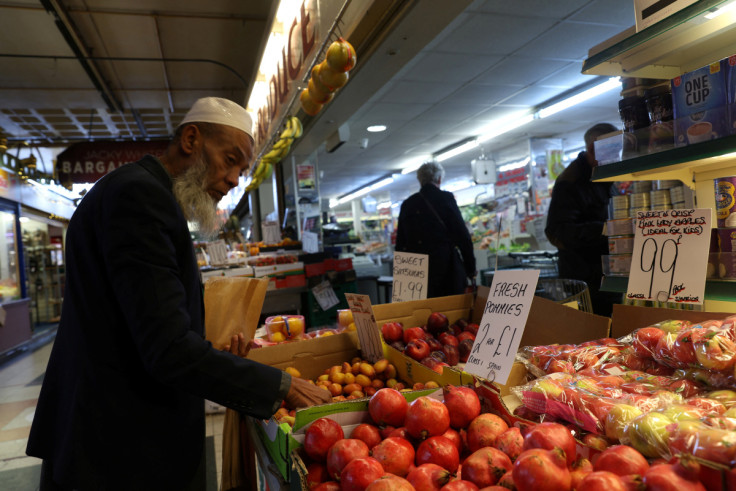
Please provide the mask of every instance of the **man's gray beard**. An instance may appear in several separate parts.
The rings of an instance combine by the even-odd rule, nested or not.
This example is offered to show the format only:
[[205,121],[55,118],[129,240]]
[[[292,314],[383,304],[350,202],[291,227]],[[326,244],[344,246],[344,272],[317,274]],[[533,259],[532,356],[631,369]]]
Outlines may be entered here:
[[206,192],[205,187],[207,181],[208,163],[200,153],[195,159],[195,164],[178,177],[174,179],[173,190],[176,199],[182,209],[184,216],[189,222],[195,222],[198,226],[198,232],[206,238],[213,238],[219,227],[216,210],[217,204],[211,196]]

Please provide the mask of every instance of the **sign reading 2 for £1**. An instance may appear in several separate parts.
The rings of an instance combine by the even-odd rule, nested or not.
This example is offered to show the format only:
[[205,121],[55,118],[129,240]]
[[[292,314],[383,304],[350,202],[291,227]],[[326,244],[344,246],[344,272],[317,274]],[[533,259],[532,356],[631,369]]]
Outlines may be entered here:
[[626,298],[662,302],[702,304],[705,290],[705,282],[711,234],[711,209],[675,209],[637,212],[634,242]]

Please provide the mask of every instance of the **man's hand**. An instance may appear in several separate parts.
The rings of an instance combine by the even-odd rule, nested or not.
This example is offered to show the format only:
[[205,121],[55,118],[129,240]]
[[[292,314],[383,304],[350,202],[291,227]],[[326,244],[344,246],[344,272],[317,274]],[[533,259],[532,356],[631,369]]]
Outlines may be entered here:
[[331,402],[332,398],[330,392],[303,379],[296,377],[292,377],[291,381],[291,385],[285,399],[287,406],[291,408],[295,408],[308,407],[313,405]]
[[237,333],[239,334],[234,334],[231,338],[230,344],[226,344],[223,348],[223,351],[227,351],[239,357],[246,358],[249,352],[253,345],[253,340],[246,343],[242,333]]

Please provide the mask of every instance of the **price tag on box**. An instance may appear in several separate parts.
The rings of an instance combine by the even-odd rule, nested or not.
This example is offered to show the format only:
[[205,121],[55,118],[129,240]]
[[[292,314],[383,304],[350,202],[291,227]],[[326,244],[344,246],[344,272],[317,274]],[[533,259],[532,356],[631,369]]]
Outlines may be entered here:
[[319,241],[318,234],[308,231],[304,231],[302,234],[302,251],[309,253],[315,253],[319,252]]
[[227,248],[223,239],[218,241],[210,242],[206,244],[208,255],[209,255],[210,265],[222,265],[227,263]]
[[488,298],[486,302],[479,329],[465,368],[466,372],[479,376],[502,385],[507,382],[520,343],[536,288],[540,270],[516,270],[512,271],[498,270],[494,275]]
[[369,296],[365,295],[350,293],[346,293],[345,296],[347,300],[349,307],[353,314],[353,318],[360,344],[362,355],[364,358],[373,363],[383,358],[383,351],[381,334],[375,320]]
[[403,252],[394,252],[393,271],[392,302],[396,302],[416,300],[423,300],[427,298],[428,255]]
[[702,304],[705,291],[705,284],[711,233],[711,209],[676,209],[672,210],[654,210],[638,212],[634,240],[626,297],[632,299],[679,303]]
[[317,302],[324,311],[328,310],[339,303],[339,301],[332,286],[329,281],[326,280],[311,289]]

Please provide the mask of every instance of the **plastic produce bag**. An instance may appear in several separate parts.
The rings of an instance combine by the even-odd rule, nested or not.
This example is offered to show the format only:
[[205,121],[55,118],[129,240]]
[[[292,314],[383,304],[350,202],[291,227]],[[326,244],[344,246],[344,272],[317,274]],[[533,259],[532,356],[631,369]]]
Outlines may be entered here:
[[230,342],[231,336],[238,333],[243,333],[246,341],[252,340],[258,327],[259,320],[268,284],[268,278],[222,277],[215,277],[207,280],[204,289],[206,339],[211,342],[216,349],[221,349]]

